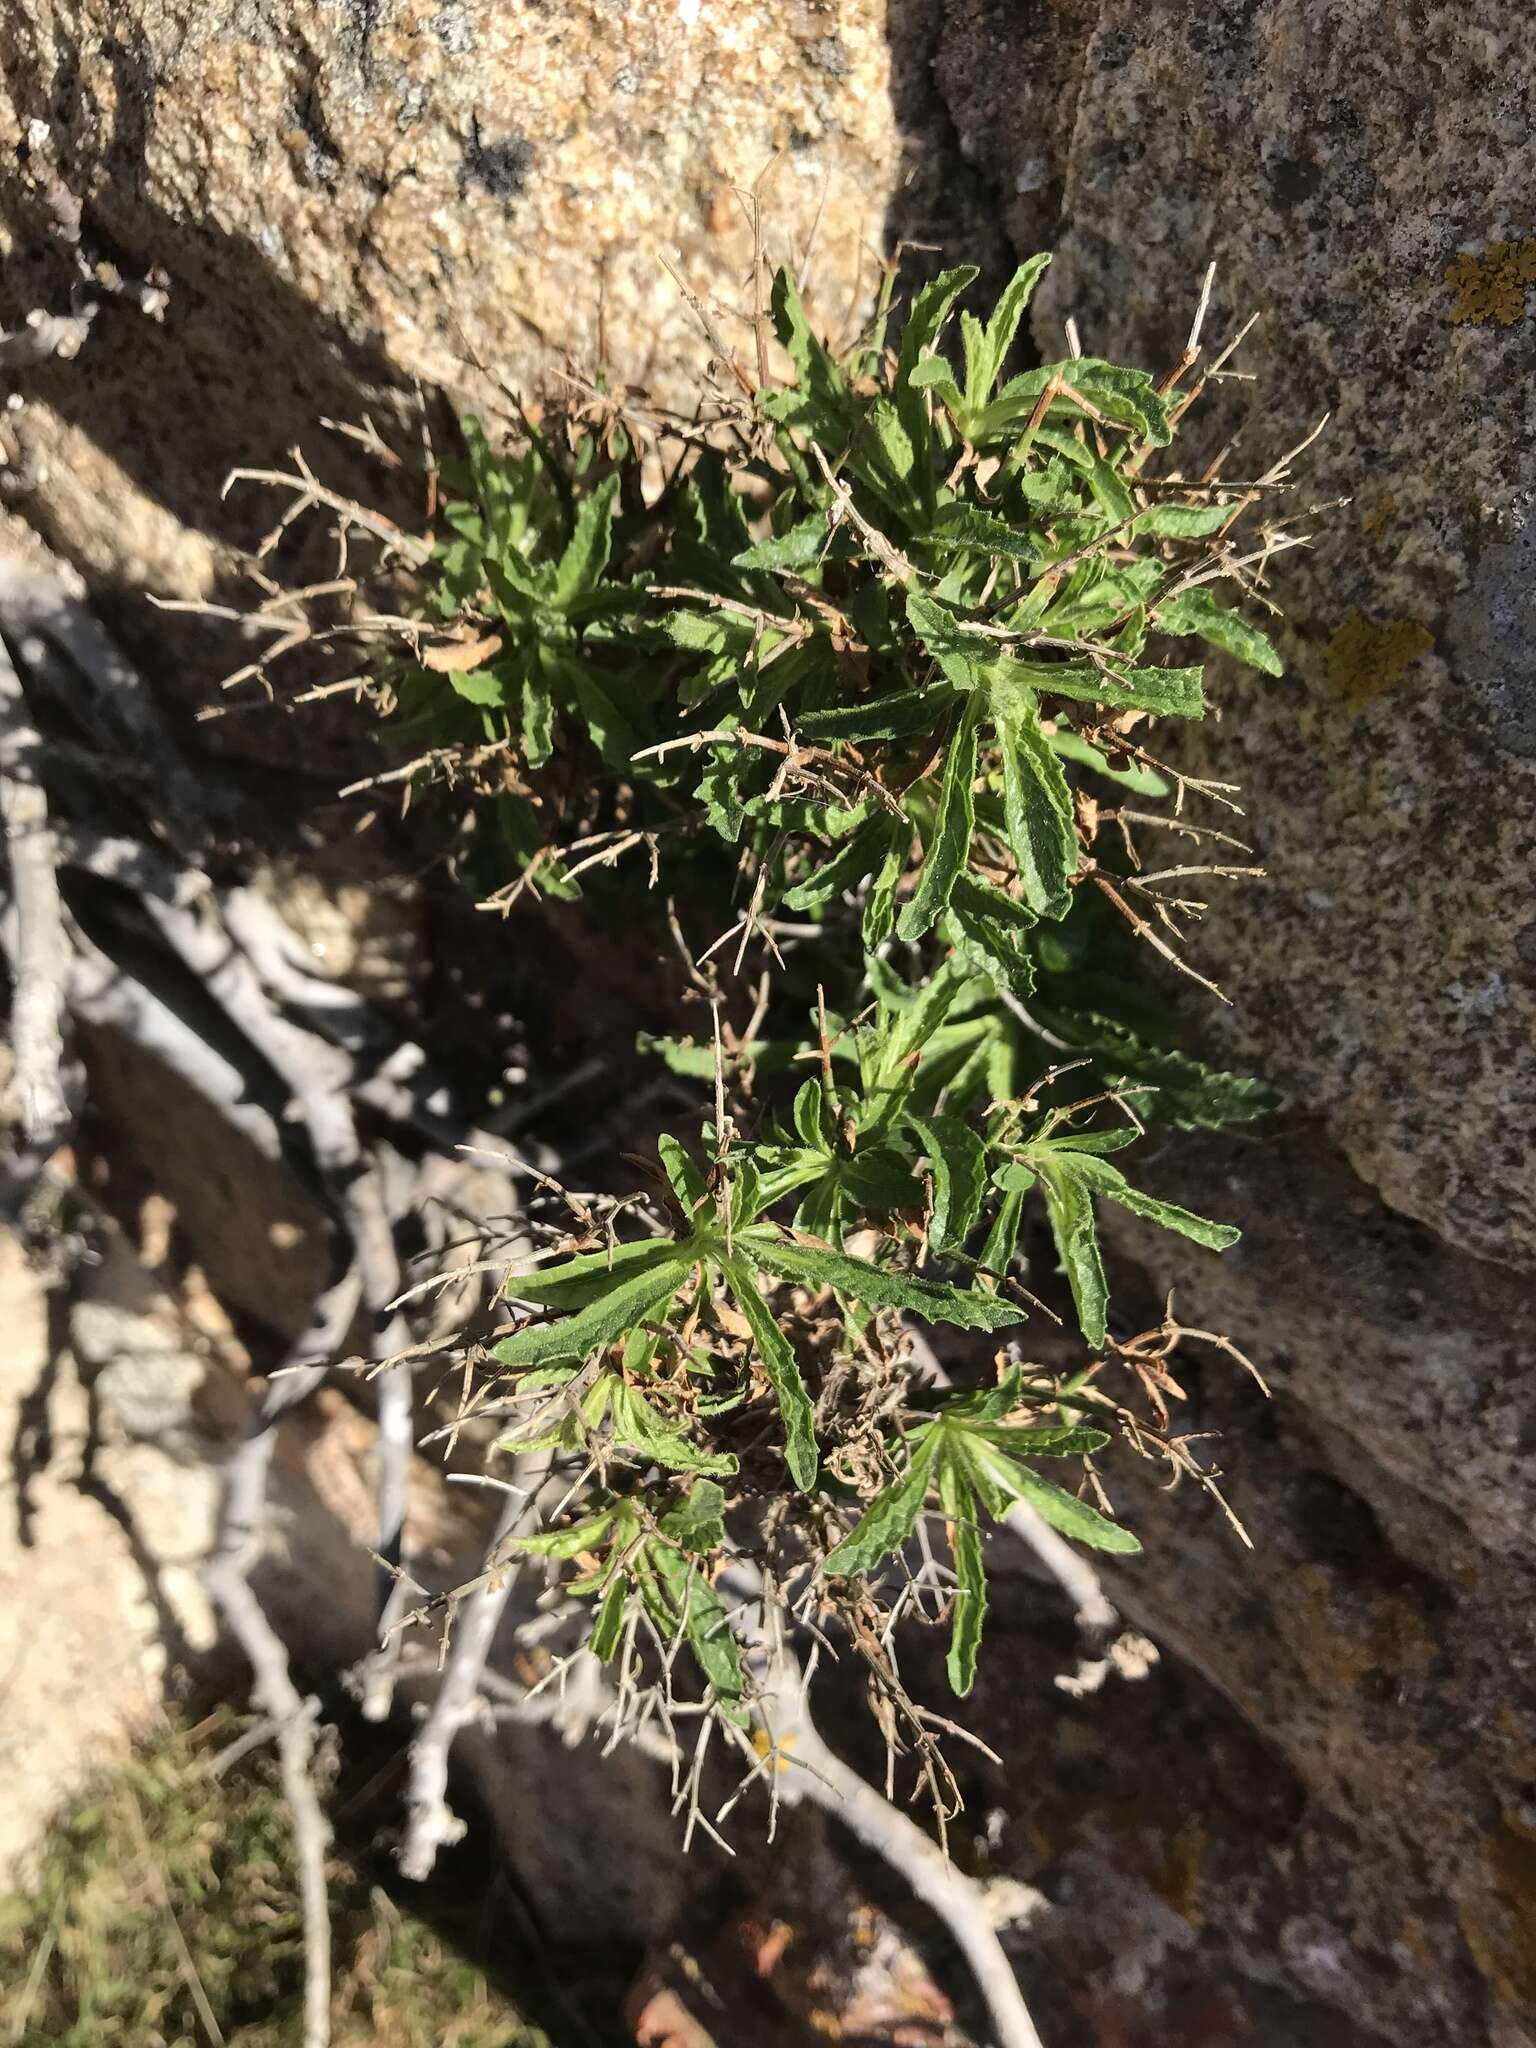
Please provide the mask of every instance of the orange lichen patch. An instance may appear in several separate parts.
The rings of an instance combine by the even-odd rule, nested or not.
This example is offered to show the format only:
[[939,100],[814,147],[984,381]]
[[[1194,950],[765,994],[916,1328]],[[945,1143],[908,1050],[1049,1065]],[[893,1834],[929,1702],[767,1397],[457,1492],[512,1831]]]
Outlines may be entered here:
[[1368,534],[1377,537],[1383,536],[1397,515],[1398,507],[1394,494],[1388,489],[1376,494],[1370,511],[1362,517],[1362,528]]
[[1500,1703],[1495,1712],[1494,1725],[1499,1739],[1504,1764],[1510,1775],[1524,1779],[1536,1779],[1536,1728],[1529,1724],[1507,1703]]
[[1149,1878],[1150,1887],[1167,1905],[1193,1928],[1199,1928],[1204,1921],[1199,1902],[1201,1872],[1207,1845],[1207,1835],[1203,1829],[1191,1826],[1182,1829],[1169,1840],[1164,1857]]
[[1511,325],[1525,313],[1525,288],[1536,281],[1536,237],[1527,236],[1518,241],[1497,240],[1479,256],[1468,253],[1459,256],[1443,273],[1457,295],[1449,317],[1454,324]]
[[1351,611],[1329,641],[1326,658],[1328,680],[1352,707],[1361,707],[1398,680],[1433,646],[1433,637],[1420,622],[1409,619],[1375,620],[1356,609]]
[[1473,1909],[1464,1904],[1459,1915],[1461,1928],[1476,1961],[1501,2002],[1523,2011],[1536,2006],[1536,1832],[1521,1816],[1508,1812],[1487,1840],[1487,1861],[1493,1896]]
[[1439,1957],[1428,1937],[1422,1921],[1416,1915],[1406,1915],[1398,1931],[1397,1940],[1425,1975],[1439,1966]]

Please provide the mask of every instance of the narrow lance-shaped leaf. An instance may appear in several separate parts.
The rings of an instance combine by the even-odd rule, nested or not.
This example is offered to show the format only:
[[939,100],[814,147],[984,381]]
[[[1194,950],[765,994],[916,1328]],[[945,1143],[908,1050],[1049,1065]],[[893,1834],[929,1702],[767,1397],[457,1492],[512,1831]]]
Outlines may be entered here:
[[1142,1547],[1137,1536],[992,1447],[982,1439],[968,1436],[963,1449],[971,1476],[980,1486],[983,1473],[990,1488],[996,1489],[1001,1507],[1004,1497],[1030,1505],[1058,1532],[1094,1548],[1123,1555],[1138,1555]]
[[663,1133],[657,1140],[658,1155],[673,1191],[683,1208],[690,1211],[706,1198],[707,1191],[703,1175],[680,1141],[670,1134]]
[[602,1663],[609,1663],[617,1653],[623,1636],[623,1627],[629,1587],[622,1573],[615,1573],[603,1591],[594,1620],[589,1645],[592,1654]]
[[966,265],[944,270],[917,295],[904,329],[894,382],[896,403],[909,439],[919,454],[919,479],[931,509],[933,496],[932,465],[926,460],[930,439],[922,392],[911,381],[922,355],[935,341],[957,297],[980,274],[976,266]]
[[997,707],[997,726],[1003,764],[1005,829],[1018,870],[1026,904],[1041,917],[1059,918],[1070,903],[1070,882],[1077,869],[1079,852],[1074,828],[1072,798],[1061,769],[1045,738],[1032,707],[1018,703]]
[[954,1591],[947,1668],[951,1688],[959,1698],[968,1694],[973,1686],[986,1609],[986,1579],[975,1505],[959,1460],[945,1456],[939,1468],[940,1499],[946,1518],[957,1583]]
[[884,1557],[900,1550],[913,1533],[930,1487],[939,1438],[932,1428],[923,1432],[912,1446],[907,1473],[880,1492],[855,1526],[826,1558],[824,1568],[831,1575],[842,1576],[871,1571]]
[[905,868],[911,830],[901,819],[891,821],[880,864],[874,875],[866,901],[861,926],[861,939],[867,951],[873,951],[889,939],[894,929],[896,893]]
[[995,1330],[1015,1324],[1024,1319],[1024,1312],[1012,1305],[909,1273],[900,1273],[846,1255],[753,1234],[750,1240],[751,1260],[772,1275],[812,1288],[831,1288],[860,1303],[909,1309],[929,1321],[982,1330]]
[[825,514],[818,512],[794,525],[781,535],[771,536],[736,554],[732,559],[732,566],[739,568],[770,570],[801,570],[815,565],[827,543],[827,523]]
[[929,1238],[936,1252],[960,1250],[975,1223],[986,1188],[985,1154],[980,1138],[956,1117],[936,1116],[928,1121],[910,1116],[909,1123],[922,1142],[933,1177],[933,1207]]
[[839,848],[828,855],[821,849],[817,849],[816,865],[806,879],[787,892],[782,900],[787,908],[802,910],[817,908],[857,885],[868,874],[884,845],[888,830],[887,815],[882,812],[862,823]]
[[734,1707],[744,1691],[744,1676],[739,1650],[718,1595],[698,1565],[664,1541],[647,1546],[646,1561],[658,1579],[673,1617],[673,1630],[680,1629],[705,1676],[722,1702]]
[[1097,1236],[1091,1198],[1079,1173],[1062,1160],[1032,1157],[1045,1198],[1050,1226],[1068,1278],[1084,1337],[1095,1350],[1104,1344],[1107,1332],[1108,1291]]
[[685,1256],[676,1240],[650,1239],[621,1244],[593,1254],[583,1254],[541,1271],[509,1274],[505,1287],[511,1298],[563,1310],[576,1310],[608,1293],[619,1280],[675,1265],[685,1271]]
[[966,399],[971,408],[985,404],[1002,369],[1036,284],[1051,260],[1050,253],[1039,253],[1027,259],[1020,265],[1000,296],[985,329],[984,354],[978,364],[977,388],[973,391],[968,380]]
[[991,656],[992,650],[988,642],[968,633],[944,606],[919,592],[909,592],[904,605],[908,622],[928,655],[936,662],[944,675],[956,688],[969,691],[977,688],[981,677],[981,664]]
[[815,1484],[818,1468],[813,1409],[796,1356],[770,1308],[759,1293],[751,1266],[743,1259],[726,1269],[735,1301],[748,1322],[759,1357],[777,1399],[786,1433],[785,1457],[790,1473],[802,1491],[809,1491]]
[[525,1328],[494,1346],[494,1354],[500,1363],[512,1370],[535,1368],[561,1358],[585,1358],[627,1334],[632,1327],[663,1312],[682,1281],[690,1261],[677,1259],[674,1247],[674,1258],[657,1271],[646,1270],[617,1282],[595,1300],[561,1322]]
[[557,602],[563,605],[579,594],[594,588],[607,566],[610,552],[613,517],[620,479],[617,471],[604,480],[581,504],[572,537],[559,562],[555,578],[555,595]]
[[1054,664],[1008,661],[996,663],[992,672],[995,686],[1054,695],[1116,709],[1141,709],[1156,715],[1199,719],[1204,716],[1205,706],[1201,684],[1202,671],[1197,667],[1127,667],[1122,670],[1105,670],[1085,661]]
[[788,270],[781,268],[775,275],[771,291],[771,308],[778,337],[795,367],[799,382],[795,392],[763,392],[759,401],[770,416],[796,428],[822,435],[835,435],[842,421],[847,399],[846,384],[834,360],[813,331],[798,290]]
[[1217,503],[1198,505],[1165,503],[1155,505],[1137,514],[1129,529],[1130,536],[1147,535],[1168,538],[1199,538],[1218,533],[1233,519],[1239,509],[1238,505]]
[[1222,606],[1205,589],[1197,588],[1174,597],[1157,607],[1152,621],[1158,630],[1175,636],[1196,635],[1267,674],[1278,677],[1285,672],[1282,660],[1267,636],[1232,609]]
[[1100,1157],[1082,1157],[1074,1162],[1074,1169],[1094,1193],[1213,1250],[1226,1250],[1238,1241],[1241,1234],[1236,1228],[1209,1220],[1177,1205],[1157,1199],[1135,1188],[1114,1168]]
[[942,776],[935,826],[915,890],[897,919],[897,935],[908,941],[918,938],[934,924],[946,908],[958,877],[967,865],[975,819],[973,788],[977,769],[978,727],[983,705],[975,697],[963,707],[958,728],[951,741]]

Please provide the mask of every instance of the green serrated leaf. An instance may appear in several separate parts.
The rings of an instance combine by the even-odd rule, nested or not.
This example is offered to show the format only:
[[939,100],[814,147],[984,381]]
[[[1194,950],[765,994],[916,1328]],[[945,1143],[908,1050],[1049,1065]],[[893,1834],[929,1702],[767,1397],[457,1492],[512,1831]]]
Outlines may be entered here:
[[[818,1467],[813,1408],[794,1352],[767,1303],[758,1292],[751,1264],[740,1258],[725,1269],[734,1298],[751,1329],[758,1356],[777,1398],[786,1433],[785,1459],[792,1477],[803,1492],[815,1485]],[[737,1251],[744,1249],[738,1237]]]
[[891,826],[879,868],[875,874],[867,897],[861,922],[861,939],[866,950],[872,952],[887,941],[894,930],[896,893],[905,870],[911,831],[901,820],[894,820]]
[[562,1560],[568,1560],[599,1547],[614,1519],[618,1509],[610,1507],[579,1519],[561,1529],[515,1538],[514,1545],[518,1550]]
[[956,1252],[962,1248],[976,1222],[987,1185],[985,1149],[979,1136],[954,1116],[936,1116],[926,1120],[909,1116],[907,1122],[920,1140],[933,1177],[933,1205],[929,1241],[937,1253]]
[[1169,784],[1162,775],[1140,763],[1128,759],[1124,767],[1112,766],[1102,750],[1066,727],[1059,725],[1049,737],[1050,748],[1059,757],[1091,768],[1094,772],[1139,794],[1157,797],[1168,794]]
[[1202,538],[1221,531],[1232,519],[1238,508],[1233,504],[1212,503],[1204,505],[1160,503],[1137,514],[1128,531],[1131,537],[1147,536],[1163,538]]
[[580,1309],[606,1295],[618,1281],[642,1272],[659,1272],[661,1268],[677,1266],[680,1280],[690,1260],[675,1239],[647,1239],[615,1246],[598,1253],[581,1255],[541,1271],[510,1274],[505,1285],[512,1298],[564,1311]]
[[787,908],[799,910],[816,909],[855,887],[866,877],[881,854],[888,831],[887,815],[882,812],[865,820],[830,858],[819,858],[812,872],[781,899]]
[[680,1429],[667,1424],[638,1390],[619,1380],[613,1385],[609,1405],[609,1418],[615,1443],[639,1452],[645,1458],[673,1471],[731,1476],[737,1471],[737,1459],[729,1454],[713,1454],[705,1452]]
[[505,704],[506,685],[504,678],[491,668],[449,672],[446,678],[455,694],[469,703],[486,708],[498,708]]
[[940,1502],[946,1518],[957,1582],[953,1598],[947,1671],[952,1690],[959,1698],[969,1694],[974,1681],[985,1616],[987,1592],[981,1537],[966,1469],[958,1460],[948,1456],[941,1463],[939,1473]]
[[1049,1156],[1042,1147],[1029,1157],[1044,1193],[1051,1230],[1068,1279],[1084,1338],[1095,1350],[1103,1346],[1107,1332],[1108,1291],[1098,1242],[1093,1207],[1080,1163]]
[[919,592],[908,591],[905,604],[907,619],[926,652],[937,664],[948,681],[958,689],[972,692],[980,685],[982,665],[994,654],[991,643],[965,631],[945,607]]
[[528,1326],[494,1346],[494,1357],[509,1370],[533,1369],[564,1358],[582,1359],[625,1336],[630,1328],[664,1313],[693,1261],[679,1258],[673,1246],[671,1260],[616,1282],[603,1294],[561,1322]]
[[613,519],[620,481],[617,471],[603,480],[579,506],[572,536],[556,567],[554,592],[557,603],[564,607],[575,597],[594,588],[606,570],[610,556]]
[[1008,842],[1018,868],[1025,903],[1040,917],[1061,918],[1071,902],[1070,883],[1080,861],[1070,789],[1032,709],[1012,703],[998,708],[997,723],[1004,777],[1004,817]]
[[836,363],[813,331],[798,290],[787,268],[776,273],[771,292],[771,308],[778,337],[795,367],[799,383],[796,390],[759,393],[761,408],[781,423],[835,442],[847,412],[847,387]]
[[866,1509],[858,1522],[826,1558],[823,1570],[834,1577],[869,1572],[885,1557],[900,1550],[913,1532],[927,1496],[940,1437],[931,1429],[921,1432],[912,1443],[907,1473],[882,1491]]
[[691,1211],[708,1198],[703,1176],[681,1143],[669,1134],[663,1134],[657,1140],[658,1154],[674,1193],[685,1210]]
[[741,551],[732,558],[732,566],[745,569],[798,571],[815,566],[828,542],[826,515],[818,512],[794,525],[781,535],[768,538]]
[[1134,1534],[987,1444],[980,1438],[968,1437],[964,1447],[967,1466],[978,1481],[981,1471],[1003,1493],[1034,1508],[1046,1522],[1062,1534],[1094,1548],[1123,1555],[1139,1555],[1142,1546]]
[[985,330],[985,356],[976,390],[972,390],[968,380],[967,401],[972,408],[986,403],[1001,372],[1036,284],[1051,260],[1050,253],[1039,253],[1022,262],[998,299]]
[[803,714],[797,722],[797,737],[817,743],[852,742],[905,737],[933,729],[953,699],[950,693],[940,686],[891,693],[854,704]]
[[930,390],[956,416],[964,412],[964,403],[951,366],[944,358],[935,356],[923,359],[914,366],[908,381],[908,389],[915,391]]
[[1174,636],[1195,635],[1265,673],[1278,677],[1284,674],[1284,664],[1268,637],[1233,610],[1221,605],[1204,589],[1193,589],[1166,601],[1157,607],[1152,618],[1157,630]]
[[1101,705],[1114,710],[1139,709],[1158,715],[1200,719],[1206,711],[1201,685],[1202,671],[1197,667],[1134,667],[1108,672],[1088,662],[1032,663],[1008,659],[994,664],[990,677],[997,688],[1052,694]]
[[772,1276],[816,1290],[833,1288],[855,1302],[906,1309],[928,1320],[963,1328],[995,1330],[1024,1320],[1024,1311],[997,1300],[909,1273],[901,1273],[846,1255],[755,1234],[746,1248],[753,1263]]
[[825,1100],[822,1079],[818,1076],[811,1076],[802,1086],[797,1093],[793,1107],[793,1118],[796,1129],[804,1144],[813,1150],[825,1154],[828,1150],[824,1112]]
[[916,940],[936,922],[947,906],[957,879],[967,865],[975,820],[973,788],[977,773],[978,729],[983,704],[978,696],[962,707],[959,723],[946,755],[933,834],[925,850],[917,885],[897,919],[897,934],[906,941]]
[[693,1485],[688,1494],[659,1520],[658,1527],[669,1540],[683,1550],[698,1555],[710,1555],[720,1550],[724,1543],[724,1518],[725,1497],[720,1487],[710,1479],[702,1479]]
[[916,449],[927,450],[928,430],[920,387],[913,387],[913,376],[925,351],[933,346],[958,295],[980,274],[976,266],[964,265],[945,270],[919,292],[905,325],[894,381],[897,406],[908,436]]
[[602,1663],[610,1663],[618,1651],[622,1640],[625,1612],[629,1590],[627,1583],[621,1574],[615,1574],[607,1583],[597,1608],[588,1645],[593,1655]]
[[941,508],[935,528],[923,538],[927,545],[982,552],[988,555],[1034,564],[1041,558],[1039,546],[1028,533],[1017,529],[996,515],[974,506],[958,503]]
[[1117,1170],[1099,1158],[1084,1158],[1074,1163],[1074,1169],[1094,1193],[1215,1251],[1226,1250],[1239,1241],[1241,1233],[1235,1228],[1213,1222],[1176,1205],[1156,1199],[1131,1186]]
[[1024,1190],[1005,1191],[983,1246],[978,1263],[981,1268],[1001,1280],[1012,1260],[1018,1241],[1022,1218]]

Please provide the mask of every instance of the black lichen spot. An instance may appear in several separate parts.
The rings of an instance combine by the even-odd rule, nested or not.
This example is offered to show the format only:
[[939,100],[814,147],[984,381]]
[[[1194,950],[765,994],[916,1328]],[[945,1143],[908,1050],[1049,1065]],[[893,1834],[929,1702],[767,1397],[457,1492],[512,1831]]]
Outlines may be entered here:
[[1266,168],[1277,205],[1287,210],[1304,203],[1316,193],[1322,184],[1322,173],[1316,164],[1287,155],[1271,159]]
[[1130,29],[1113,29],[1102,33],[1094,47],[1094,56],[1100,71],[1108,73],[1119,71],[1128,64],[1135,48],[1135,37]]
[[483,139],[477,117],[471,116],[471,137],[466,145],[460,171],[460,193],[465,192],[470,184],[475,184],[505,204],[517,199],[524,191],[535,153],[532,145],[525,137],[513,135],[489,143]]

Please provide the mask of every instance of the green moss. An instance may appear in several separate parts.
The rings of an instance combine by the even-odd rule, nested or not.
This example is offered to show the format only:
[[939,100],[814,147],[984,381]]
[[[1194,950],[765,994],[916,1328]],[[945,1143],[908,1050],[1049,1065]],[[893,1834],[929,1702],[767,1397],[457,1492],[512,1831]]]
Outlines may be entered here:
[[[301,1930],[285,1811],[267,1765],[257,1762],[221,1783],[206,1770],[211,1748],[178,1731],[92,1787],[56,1824],[34,1885],[0,1903],[0,2036],[28,2048],[149,2048],[222,2039],[227,2048],[285,2048],[299,2038],[303,1967]],[[355,1860],[338,1855],[330,1870],[335,1966],[333,2040],[345,2048],[551,2048],[550,2042],[444,1935],[390,1896]]]

